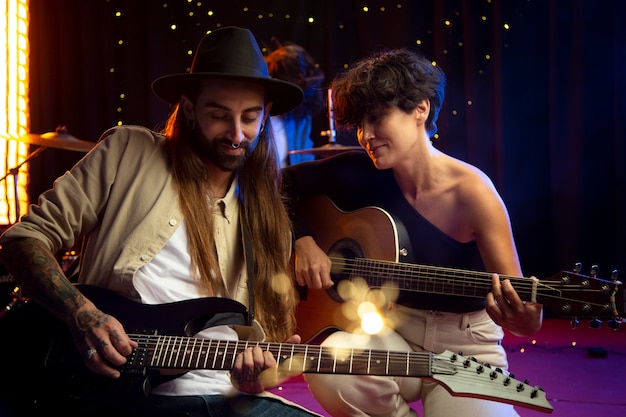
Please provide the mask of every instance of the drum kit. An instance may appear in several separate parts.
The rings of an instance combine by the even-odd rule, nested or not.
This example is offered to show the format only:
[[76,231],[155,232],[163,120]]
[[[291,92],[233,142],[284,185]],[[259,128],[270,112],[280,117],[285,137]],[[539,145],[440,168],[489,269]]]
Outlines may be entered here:
[[50,132],[42,134],[28,134],[18,138],[17,140],[24,143],[43,147],[47,147],[82,152],[87,152],[96,145],[94,142],[86,141],[78,139],[68,133],[66,127],[58,127],[55,132]]
[[20,218],[20,214],[18,188],[18,174],[22,166],[29,162],[41,153],[48,148],[53,148],[72,151],[87,152],[96,145],[95,143],[78,139],[68,133],[67,128],[63,126],[58,126],[55,131],[42,134],[34,134],[32,133],[13,139],[26,144],[39,146],[16,166],[8,170],[4,177],[1,178],[0,181],[5,181],[9,176],[13,176],[15,207],[15,217],[16,221]]
[[[26,144],[39,146],[16,166],[8,170],[4,177],[1,178],[0,181],[5,181],[9,176],[13,176],[14,191],[15,197],[15,215],[16,221],[20,218],[20,214],[18,188],[18,176],[20,168],[37,156],[47,148],[52,148],[86,153],[94,147],[97,143],[78,139],[68,133],[66,127],[58,127],[55,131],[42,134],[36,134],[32,133],[13,139]],[[12,290],[6,301],[6,305],[0,311],[0,318],[11,309],[20,305],[25,301],[19,287],[15,285],[14,279],[9,272],[4,270],[4,266],[0,265],[0,284],[10,285]],[[72,251],[62,254],[61,264],[65,272],[68,273],[75,268],[76,252]]]

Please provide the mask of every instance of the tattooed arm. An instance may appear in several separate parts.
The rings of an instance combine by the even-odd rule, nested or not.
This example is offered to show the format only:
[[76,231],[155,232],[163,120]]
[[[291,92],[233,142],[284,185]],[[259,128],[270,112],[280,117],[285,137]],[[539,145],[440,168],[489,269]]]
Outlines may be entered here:
[[137,343],[130,339],[117,319],[102,312],[69,281],[54,256],[42,241],[32,238],[21,238],[10,241],[0,248],[0,260],[9,270],[27,296],[66,323],[70,330],[76,347],[81,353],[88,368],[97,373],[116,379],[121,375],[113,366],[122,365]]

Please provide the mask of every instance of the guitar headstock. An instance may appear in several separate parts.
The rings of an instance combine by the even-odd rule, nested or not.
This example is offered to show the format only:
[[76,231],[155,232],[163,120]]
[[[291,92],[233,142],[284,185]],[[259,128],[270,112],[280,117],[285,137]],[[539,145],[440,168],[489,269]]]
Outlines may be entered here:
[[572,318],[572,326],[577,327],[579,318],[590,318],[590,328],[602,328],[602,320],[606,318],[608,327],[615,330],[619,329],[624,312],[624,286],[617,278],[617,270],[613,271],[609,279],[602,279],[597,277],[598,267],[594,264],[591,269],[590,275],[584,275],[580,273],[580,263],[577,263],[573,271],[561,271],[556,275],[545,280],[541,280],[542,287],[538,289],[537,301],[542,303],[552,313],[558,316]]
[[492,367],[488,364],[478,362],[473,358],[467,358],[449,351],[444,351],[443,353],[435,355],[432,378],[443,386],[454,396],[477,398],[506,403],[547,413],[551,413],[554,409],[546,397],[546,393],[539,386],[531,386],[527,380],[523,382],[515,379],[514,375],[499,368]]

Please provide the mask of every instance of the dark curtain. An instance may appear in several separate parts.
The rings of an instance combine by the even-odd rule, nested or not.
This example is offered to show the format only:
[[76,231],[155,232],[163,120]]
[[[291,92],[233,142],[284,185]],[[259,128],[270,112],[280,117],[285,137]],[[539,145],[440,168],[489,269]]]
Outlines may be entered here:
[[[249,27],[263,46],[270,45],[271,37],[302,44],[317,58],[329,81],[350,62],[378,48],[414,47],[439,64],[448,74],[448,87],[435,144],[442,150],[479,167],[491,177],[509,209],[524,273],[547,278],[582,261],[584,274],[594,262],[600,266],[600,278],[625,266],[626,226],[622,214],[625,201],[624,138],[626,51],[626,2],[618,0],[432,0],[360,1],[354,0],[244,1],[58,0],[31,0],[31,77],[30,96],[32,133],[44,133],[63,123],[78,139],[96,141],[103,131],[119,122],[160,129],[170,110],[150,93],[150,81],[163,74],[188,70],[194,48],[206,30],[226,25]],[[78,152],[49,148],[31,163],[30,201],[52,185],[53,180],[82,156]],[[349,135],[341,139],[347,142],[355,140]]]

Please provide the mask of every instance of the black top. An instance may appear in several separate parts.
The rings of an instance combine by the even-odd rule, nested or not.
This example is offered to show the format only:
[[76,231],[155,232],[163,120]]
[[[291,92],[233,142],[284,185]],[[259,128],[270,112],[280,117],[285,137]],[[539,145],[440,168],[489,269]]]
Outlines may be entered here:
[[[484,271],[484,265],[475,242],[461,243],[442,232],[411,206],[401,193],[391,170],[378,170],[364,152],[353,151],[339,154],[329,158],[288,166],[283,171],[283,191],[285,195],[288,209],[294,225],[295,238],[310,235],[314,236],[314,226],[307,224],[302,213],[307,198],[316,195],[326,195],[340,210],[348,212],[371,206],[380,207],[391,215],[398,228],[399,239],[402,248],[408,248],[408,253],[400,261],[436,267],[455,268],[471,271]],[[480,298],[417,292],[402,292],[397,302],[414,308],[454,312],[466,312],[479,310],[484,307],[484,299]]]

